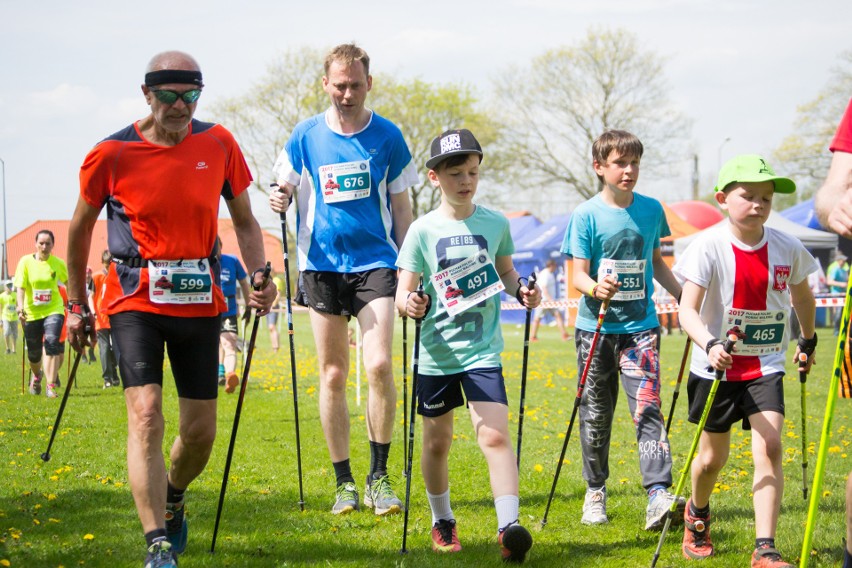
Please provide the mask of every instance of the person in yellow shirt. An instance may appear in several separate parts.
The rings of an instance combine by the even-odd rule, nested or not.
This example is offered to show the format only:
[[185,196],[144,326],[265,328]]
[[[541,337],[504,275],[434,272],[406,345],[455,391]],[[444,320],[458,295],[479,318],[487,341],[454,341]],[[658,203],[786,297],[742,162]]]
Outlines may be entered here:
[[16,345],[18,336],[17,309],[17,297],[14,291],[13,282],[9,280],[5,282],[5,289],[0,296],[0,310],[2,310],[3,327],[6,349],[6,354],[12,354],[16,353]]
[[[32,374],[29,387],[30,394],[40,395],[43,378],[47,379],[47,398],[55,398],[59,382],[58,375],[64,353],[64,345],[60,338],[65,322],[64,307],[58,285],[67,281],[68,273],[65,261],[51,255],[55,240],[51,230],[43,229],[36,234],[36,254],[22,256],[17,266],[14,283],[17,293],[18,316],[22,324],[27,345],[28,357]],[[44,357],[42,362],[42,352],[44,348]]]

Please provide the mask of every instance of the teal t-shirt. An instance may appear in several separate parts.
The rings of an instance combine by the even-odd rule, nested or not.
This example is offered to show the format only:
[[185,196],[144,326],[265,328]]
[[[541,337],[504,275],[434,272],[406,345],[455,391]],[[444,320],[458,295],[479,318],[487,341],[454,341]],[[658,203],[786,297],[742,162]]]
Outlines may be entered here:
[[[605,333],[634,333],[654,328],[659,325],[653,298],[653,251],[660,247],[660,239],[671,234],[660,201],[634,192],[633,203],[626,208],[611,207],[604,202],[599,194],[577,207],[570,218],[561,249],[568,256],[590,260],[590,277],[599,281],[608,273],[616,274],[622,284],[619,292],[611,302],[601,330]],[[585,331],[595,331],[600,303],[585,294],[580,303],[575,327]]]
[[440,272],[485,250],[493,265],[498,256],[510,256],[514,251],[508,220],[501,214],[478,205],[473,214],[465,220],[453,220],[435,210],[416,220],[409,229],[398,256],[397,265],[401,269],[423,274],[424,289],[432,298],[432,306],[421,325],[421,343],[419,371],[427,375],[449,375],[473,369],[500,367],[503,341],[499,321],[501,295],[497,294],[451,317],[436,294],[431,278],[433,274]]

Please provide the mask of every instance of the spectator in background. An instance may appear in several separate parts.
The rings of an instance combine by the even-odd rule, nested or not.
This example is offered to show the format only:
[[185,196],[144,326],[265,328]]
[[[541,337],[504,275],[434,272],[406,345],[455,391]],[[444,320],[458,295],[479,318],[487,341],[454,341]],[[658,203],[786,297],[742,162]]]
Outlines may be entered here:
[[6,349],[6,354],[12,354],[16,353],[16,346],[18,334],[17,313],[17,299],[12,280],[5,281],[5,289],[0,295],[0,310],[2,310],[3,327]]
[[[844,253],[838,250],[835,256],[835,261],[830,264],[826,271],[826,283],[829,287],[829,291],[833,294],[844,294],[847,287],[849,275],[849,265],[846,257]],[[832,315],[834,326],[834,336],[838,335],[840,322],[843,309],[842,307],[832,307]]]
[[[550,259],[546,261],[545,268],[538,273],[537,278],[537,283],[542,292],[542,302],[555,301],[558,299],[558,280],[556,272],[557,265],[554,260]],[[550,314],[555,318],[557,326],[561,333],[561,337],[563,341],[568,340],[565,324],[561,310],[558,308],[553,308],[537,307],[531,327],[530,337],[531,341],[538,341],[537,332],[540,325],[541,321],[546,314]]]
[[90,308],[96,319],[96,325],[97,341],[101,359],[103,383],[103,389],[121,385],[118,370],[119,359],[120,355],[117,346],[112,340],[109,318],[103,311],[101,304],[105,293],[105,284],[112,256],[107,248],[102,254],[102,261],[103,269],[92,277],[93,290],[89,297]]

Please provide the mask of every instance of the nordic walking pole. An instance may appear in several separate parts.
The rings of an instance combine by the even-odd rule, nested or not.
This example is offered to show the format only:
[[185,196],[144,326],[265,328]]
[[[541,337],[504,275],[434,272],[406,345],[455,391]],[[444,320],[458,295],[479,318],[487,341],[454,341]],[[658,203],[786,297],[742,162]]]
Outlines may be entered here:
[[[294,331],[292,313],[292,299],[290,279],[289,257],[286,212],[282,211],[280,215],[281,222],[285,275],[286,301],[291,370],[291,381],[293,396],[295,429],[297,456],[297,466],[299,485],[299,501],[300,511],[304,511],[305,504],[303,490],[299,414],[298,408],[297,375],[294,340]],[[270,185],[277,188],[282,191],[277,183]]]
[[[45,452],[40,455],[41,459],[45,462],[50,461],[50,451],[58,429],[68,398],[72,384],[75,380],[78,367],[83,353],[85,352],[86,344],[84,340],[81,350],[76,354],[72,369],[66,381],[65,389],[49,440],[47,448]],[[92,328],[92,323],[89,316],[92,314],[86,309],[81,306],[82,311],[78,314],[82,319],[84,323],[84,332],[87,337],[91,334]]]
[[[415,330],[413,360],[412,381],[412,390],[408,436],[408,444],[406,466],[406,487],[404,520],[402,540],[402,545],[400,553],[404,554],[408,552],[406,548],[411,488],[412,468],[415,433],[415,423],[417,400],[417,386],[419,362],[420,342],[422,318],[415,318]],[[416,291],[419,297],[423,297],[424,293],[422,279]]]
[[[808,463],[808,455],[807,428],[806,419],[807,415],[806,406],[806,389],[807,371],[800,371],[799,376],[801,391],[801,423],[802,455],[802,484],[803,498],[806,502],[808,498],[807,471]],[[806,365],[808,360],[808,354],[801,352],[798,357],[800,367]]]
[[[525,397],[527,377],[529,346],[529,340],[532,309],[526,307],[524,339],[520,401],[516,459],[517,468],[520,472],[520,466],[522,442],[522,435],[525,407]],[[529,275],[527,288],[531,290],[535,288],[536,276],[534,272]]]
[[[260,318],[256,310],[249,344],[247,348],[248,352],[242,377],[227,454],[225,466],[216,515],[210,553],[214,553],[217,535],[224,501],[229,473],[241,414],[242,405],[244,400],[258,328]],[[252,274],[252,285],[257,290],[263,289],[268,281],[271,270],[271,263],[267,262],[266,266],[262,273],[263,279],[259,285],[254,282],[255,276],[259,270]]]
[[[678,498],[685,484],[687,476],[691,470],[691,465],[712,406],[720,383],[724,374],[724,370],[717,370],[701,416],[685,463],[676,487],[672,504],[666,515],[666,519],[651,564],[651,568],[656,566],[664,540],[670,526],[678,504]],[[725,352],[730,354],[738,339],[744,336],[739,329],[735,327],[727,332],[727,338],[723,345]]]
[[805,531],[800,559],[800,568],[807,568],[811,550],[811,544],[819,505],[821,498],[822,485],[834,411],[838,394],[841,373],[849,331],[852,302],[852,280],[850,280],[847,289],[835,355],[832,375],[829,387],[822,429],[812,485]]
[[572,413],[561,451],[545,511],[540,524],[542,529],[547,523],[547,518],[558,481],[568,444],[573,428],[580,404],[585,384],[590,367],[601,332],[602,325],[611,300],[604,300],[601,304],[599,312],[595,331],[579,382],[577,393],[575,397]]
[[686,343],[684,349],[680,368],[675,389],[673,393],[672,402],[665,429],[667,437],[668,435],[674,414],[675,406],[679,396],[679,393],[689,354],[691,344],[691,340],[687,335]]
[[23,332],[23,325],[21,325],[22,331],[22,345],[21,368],[21,375],[22,379],[21,386],[21,395],[25,394],[25,362],[27,349],[26,346],[26,339]]
[[[407,393],[407,351],[408,347],[407,336],[407,316],[402,317],[403,328],[402,332],[403,340],[403,352],[402,356],[403,364],[403,402],[404,424],[408,424]],[[408,462],[407,455],[407,447],[404,437],[403,440],[404,460],[404,464]],[[404,466],[403,475],[408,476]],[[406,434],[403,428],[403,437]]]
[[[71,387],[72,380],[67,380],[66,383],[65,388],[58,412],[51,433],[46,451],[40,456],[43,461],[46,462],[50,460],[50,451],[63,414],[67,402]],[[70,376],[72,379],[76,377],[76,372],[82,356],[82,352],[78,352],[75,356],[72,370]]]

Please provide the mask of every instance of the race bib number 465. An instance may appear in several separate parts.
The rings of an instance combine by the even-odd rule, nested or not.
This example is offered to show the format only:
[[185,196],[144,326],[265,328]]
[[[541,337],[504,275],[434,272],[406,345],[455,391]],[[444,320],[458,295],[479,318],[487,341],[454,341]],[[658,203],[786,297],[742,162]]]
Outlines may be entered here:
[[727,308],[723,320],[722,332],[725,333],[733,327],[739,328],[744,334],[743,339],[736,344],[734,350],[733,355],[745,355],[758,356],[783,351],[783,337],[787,322],[787,312],[783,310],[771,310],[767,311],[757,310],[745,310],[733,308]]

